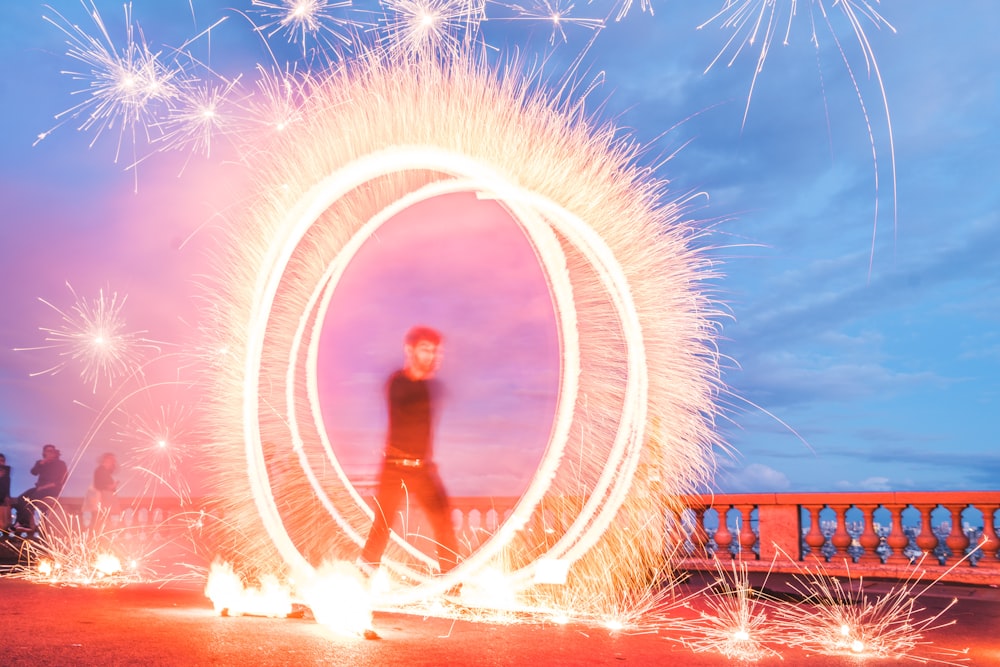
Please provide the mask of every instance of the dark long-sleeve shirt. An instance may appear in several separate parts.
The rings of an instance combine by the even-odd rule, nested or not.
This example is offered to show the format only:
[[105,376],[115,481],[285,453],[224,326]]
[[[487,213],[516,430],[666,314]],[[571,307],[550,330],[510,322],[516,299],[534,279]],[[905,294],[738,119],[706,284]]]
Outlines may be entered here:
[[386,454],[386,458],[428,459],[432,457],[432,440],[434,408],[440,390],[436,380],[412,380],[401,370],[391,376],[387,384],[388,418],[388,428]]
[[38,477],[35,487],[38,491],[44,492],[48,495],[54,496],[58,496],[62,489],[67,477],[67,467],[64,461],[57,458],[48,460],[42,459],[37,461],[30,471],[31,475],[37,475]]

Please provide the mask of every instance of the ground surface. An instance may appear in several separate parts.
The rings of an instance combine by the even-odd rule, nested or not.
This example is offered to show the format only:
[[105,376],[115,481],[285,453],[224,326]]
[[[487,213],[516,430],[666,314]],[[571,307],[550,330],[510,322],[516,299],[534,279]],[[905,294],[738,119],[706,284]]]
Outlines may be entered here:
[[[687,666],[744,664],[711,652],[696,652],[672,640],[670,628],[648,633],[615,632],[582,624],[560,625],[544,622],[504,625],[391,613],[375,613],[373,625],[380,639],[335,636],[306,615],[298,618],[218,617],[200,589],[192,585],[163,587],[145,584],[106,589],[59,587],[0,577],[4,627],[0,647],[0,666],[87,665],[115,666],[136,665],[252,665],[256,667],[299,665],[680,665]],[[955,625],[928,633],[926,639],[933,644],[919,653],[932,657],[938,648],[970,649],[965,663],[971,665],[1000,665],[1000,600],[996,590],[942,586],[932,595],[922,595],[919,606],[932,611],[946,604],[953,595],[961,599],[946,615]],[[783,647],[781,657],[763,658],[756,665],[892,665],[920,663],[909,661],[822,656]]]

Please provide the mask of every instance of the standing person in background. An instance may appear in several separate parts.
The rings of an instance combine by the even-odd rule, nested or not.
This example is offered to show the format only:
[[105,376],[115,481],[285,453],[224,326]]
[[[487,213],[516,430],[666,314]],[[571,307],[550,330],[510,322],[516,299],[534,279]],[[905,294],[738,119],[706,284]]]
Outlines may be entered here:
[[66,481],[68,472],[65,462],[61,460],[59,450],[52,444],[43,445],[42,459],[38,460],[29,472],[38,478],[34,487],[27,490],[18,498],[15,506],[17,518],[17,524],[16,529],[21,532],[33,532],[35,528],[33,519],[34,511],[33,502],[41,502],[51,505],[58,497]]
[[10,525],[11,519],[11,500],[10,496],[11,484],[11,467],[6,464],[6,459],[4,454],[0,453],[0,531],[6,531]]
[[362,570],[370,574],[377,569],[389,539],[391,525],[404,495],[419,502],[431,522],[437,544],[437,557],[442,575],[454,568],[457,562],[457,542],[452,521],[450,503],[433,461],[433,439],[434,413],[441,387],[434,378],[442,357],[442,335],[433,328],[416,326],[409,330],[404,339],[404,367],[389,378],[386,389],[388,408],[388,427],[383,461],[374,509],[374,521],[358,562]]
[[107,519],[116,509],[117,505],[116,498],[117,482],[113,476],[117,469],[117,460],[115,455],[109,452],[102,455],[94,472],[92,485],[88,492],[88,497],[85,510],[91,513],[91,530],[95,535],[99,535],[103,532]]

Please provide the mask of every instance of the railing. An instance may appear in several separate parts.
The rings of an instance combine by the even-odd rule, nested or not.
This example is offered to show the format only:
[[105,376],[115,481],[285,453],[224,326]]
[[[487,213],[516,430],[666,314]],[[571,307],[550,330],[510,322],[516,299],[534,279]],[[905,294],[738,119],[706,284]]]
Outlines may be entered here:
[[680,567],[692,569],[716,569],[720,560],[737,559],[749,569],[795,572],[812,563],[828,574],[922,580],[942,579],[948,581],[981,584],[1000,584],[1000,561],[998,557],[997,513],[1000,508],[1000,492],[880,492],[870,493],[749,494],[684,497],[678,523],[682,530],[675,540],[682,557]]
[[[103,521],[105,530],[127,531],[139,535],[164,537],[175,528],[172,520],[189,515],[193,523],[204,503],[199,500],[183,503],[177,497],[155,497],[151,498],[119,498],[118,508]],[[84,531],[91,527],[95,518],[91,512],[84,511],[84,499],[80,497],[72,497],[62,496],[54,508],[45,508],[46,520],[55,531],[78,530]]]
[[[730,560],[737,560],[749,569],[796,573],[806,566],[820,566],[826,574],[925,580],[940,579],[955,582],[1000,585],[1000,516],[1000,491],[983,492],[904,492],[706,495],[681,497],[679,515],[664,517],[664,531],[681,569],[713,569]],[[453,516],[460,543],[469,551],[476,549],[507,519],[519,499],[515,497],[452,497]],[[113,520],[118,526],[152,532],[169,519],[185,513],[196,513],[202,504],[197,500],[182,506],[175,497],[140,501],[120,499],[120,512]],[[564,515],[547,513],[533,523],[564,530],[575,518],[568,509]],[[66,516],[79,516],[83,526],[90,519],[82,511],[82,498],[61,498],[61,505]]]

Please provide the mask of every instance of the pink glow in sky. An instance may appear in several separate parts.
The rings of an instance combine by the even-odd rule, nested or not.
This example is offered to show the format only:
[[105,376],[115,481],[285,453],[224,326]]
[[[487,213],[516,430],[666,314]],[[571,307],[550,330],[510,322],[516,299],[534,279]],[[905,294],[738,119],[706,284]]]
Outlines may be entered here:
[[381,457],[385,428],[384,383],[388,375],[403,364],[402,336],[410,326],[419,322],[439,329],[445,335],[444,360],[439,376],[446,390],[434,449],[446,485],[452,495],[520,495],[535,469],[547,445],[558,388],[559,352],[554,314],[543,273],[525,236],[501,206],[465,193],[436,197],[413,206],[391,219],[366,243],[352,261],[335,292],[322,334],[319,376],[323,416],[335,450],[349,474],[362,480],[374,474]]

